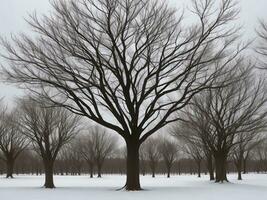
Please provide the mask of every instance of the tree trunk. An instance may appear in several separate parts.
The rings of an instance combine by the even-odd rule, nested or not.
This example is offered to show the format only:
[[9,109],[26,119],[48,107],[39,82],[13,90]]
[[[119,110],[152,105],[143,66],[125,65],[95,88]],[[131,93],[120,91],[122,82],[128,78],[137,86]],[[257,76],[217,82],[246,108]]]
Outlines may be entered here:
[[242,174],[241,176],[242,166],[242,160],[240,159],[238,159],[235,163],[238,174],[238,180],[242,180]]
[[168,166],[167,169],[167,178],[170,178],[171,166]]
[[96,177],[101,178],[101,174],[102,164],[98,163],[97,166],[97,170],[98,176]]
[[247,172],[247,158],[244,158],[243,161],[243,174],[246,174]]
[[200,179],[201,175],[201,160],[199,160],[195,162],[197,162],[198,178],[199,177]]
[[222,182],[226,181],[228,182],[226,173],[227,159],[227,154],[222,152],[219,152],[214,155],[215,162],[216,174],[216,178],[215,182]]
[[7,159],[6,164],[6,174],[7,172],[6,177],[7,178],[13,178],[14,163],[14,159],[9,158],[11,159]]
[[212,155],[211,154],[207,156],[207,166],[210,178],[211,182],[213,180],[215,180],[214,174],[213,163]]
[[131,141],[132,138],[131,137],[130,141],[126,141],[127,147],[127,167],[126,176],[127,174],[125,189],[131,191],[141,190],[139,176],[139,146],[138,141]]
[[155,167],[153,167],[151,168],[152,174],[152,178],[155,178]]
[[91,178],[93,178],[94,167],[93,164],[89,163],[90,177]]
[[45,173],[45,182],[44,187],[47,188],[55,188],[53,180],[53,168],[54,162],[50,160],[46,161],[44,161]]

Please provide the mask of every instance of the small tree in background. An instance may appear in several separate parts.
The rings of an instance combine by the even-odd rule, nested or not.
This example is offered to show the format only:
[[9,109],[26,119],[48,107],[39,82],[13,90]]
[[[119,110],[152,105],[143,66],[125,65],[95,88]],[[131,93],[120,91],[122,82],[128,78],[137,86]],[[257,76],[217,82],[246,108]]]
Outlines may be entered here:
[[32,147],[38,154],[42,159],[45,171],[45,181],[44,188],[54,188],[53,173],[54,163],[57,157],[59,152],[63,146],[67,144],[72,140],[79,130],[79,124],[80,118],[74,115],[63,108],[45,107],[47,103],[40,104],[31,99],[24,99],[19,101],[19,105],[21,113],[20,118],[20,125],[23,131],[23,135],[27,137],[30,140]]
[[25,150],[28,144],[28,142],[26,138],[21,134],[22,130],[18,122],[18,115],[15,109],[12,113],[7,113],[6,109],[2,108],[0,112],[1,112],[0,117],[0,151],[1,151],[0,155],[0,159],[2,159],[6,164],[6,178],[13,178],[14,165],[16,160],[21,153]]
[[159,147],[159,151],[166,167],[167,171],[167,178],[170,178],[171,169],[176,160],[177,160],[178,156],[179,147],[177,143],[165,138],[160,144]]

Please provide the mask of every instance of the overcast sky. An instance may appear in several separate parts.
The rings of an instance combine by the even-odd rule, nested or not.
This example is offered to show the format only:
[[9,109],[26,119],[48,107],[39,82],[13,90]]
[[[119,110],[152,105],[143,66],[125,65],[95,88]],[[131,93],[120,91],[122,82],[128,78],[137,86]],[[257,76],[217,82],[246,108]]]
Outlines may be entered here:
[[[24,18],[27,18],[28,14],[34,11],[38,13],[45,13],[49,12],[50,8],[49,0],[0,0],[1,4],[0,9],[0,34],[8,37],[10,33],[28,32],[30,29],[25,22]],[[244,25],[244,33],[248,38],[255,37],[254,30],[256,27],[258,19],[267,19],[267,14],[266,10],[267,6],[267,0],[239,0],[241,8],[240,23]],[[21,95],[22,93],[10,86],[6,86],[5,84],[0,84],[0,98],[4,96],[8,99],[16,95]],[[191,0],[169,0],[172,6],[175,6],[183,4],[185,5]]]

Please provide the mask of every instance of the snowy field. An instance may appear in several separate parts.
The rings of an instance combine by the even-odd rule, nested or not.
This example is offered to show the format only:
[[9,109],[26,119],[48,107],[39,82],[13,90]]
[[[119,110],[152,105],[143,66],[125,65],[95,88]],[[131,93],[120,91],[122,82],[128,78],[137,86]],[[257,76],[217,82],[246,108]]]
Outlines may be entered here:
[[194,200],[214,200],[212,199],[221,200],[251,200],[255,199],[260,200],[267,200],[267,174],[256,175],[256,174],[243,175],[244,181],[236,181],[236,175],[230,175],[229,179],[231,183],[218,184],[208,181],[208,177],[205,176],[200,179],[194,176],[174,176],[169,179],[162,176],[159,176],[153,179],[149,176],[141,177],[141,185],[145,190],[137,192],[117,191],[115,190],[124,185],[125,180],[125,176],[105,176],[100,179],[97,178],[91,179],[87,176],[55,176],[55,181],[56,189],[45,189],[40,187],[43,183],[43,177],[29,176],[19,176],[12,180],[3,178],[0,179],[0,194],[1,200],[13,200],[17,199],[22,200],[114,200],[172,200]]

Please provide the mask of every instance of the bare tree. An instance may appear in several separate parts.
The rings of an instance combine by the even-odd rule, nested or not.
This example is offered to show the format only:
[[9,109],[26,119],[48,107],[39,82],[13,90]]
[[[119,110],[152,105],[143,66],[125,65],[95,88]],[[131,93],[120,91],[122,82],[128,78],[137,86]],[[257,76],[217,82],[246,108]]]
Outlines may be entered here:
[[3,45],[9,54],[4,57],[12,63],[4,70],[8,81],[23,84],[29,89],[48,99],[54,104],[64,107],[77,114],[84,116],[105,127],[113,130],[123,137],[127,146],[127,171],[126,190],[140,190],[139,171],[139,147],[147,138],[171,122],[178,120],[173,114],[185,107],[194,95],[207,88],[213,87],[214,81],[223,67],[218,69],[214,61],[224,62],[227,56],[229,62],[241,52],[240,48],[236,50],[235,45],[237,40],[238,28],[230,25],[238,14],[235,1],[227,0],[214,1],[210,0],[193,0],[192,13],[196,20],[193,24],[184,23],[183,16],[177,16],[177,13],[166,4],[161,1],[151,0],[146,1],[140,0],[74,0],[66,1],[62,0],[52,2],[54,10],[52,15],[45,16],[41,19],[32,14],[29,23],[37,34],[34,38],[24,35],[18,38],[14,36],[12,43],[2,40]]
[[151,171],[153,179],[155,177],[155,173],[159,162],[161,157],[159,149],[160,139],[158,138],[150,138],[143,144],[144,146],[145,156]]
[[[250,68],[240,69],[236,67],[236,70],[230,73],[239,74],[243,74],[241,79],[237,82],[226,87],[219,88],[203,93],[194,99],[192,107],[193,107],[189,121],[198,129],[203,130],[202,126],[206,127],[206,131],[198,131],[199,137],[202,141],[212,152],[215,160],[216,172],[216,182],[220,182],[227,181],[226,172],[226,162],[232,149],[241,142],[235,138],[240,134],[246,134],[246,136],[253,132],[261,132],[266,127],[266,111],[265,107],[266,103],[266,93],[264,88],[264,84],[262,80],[257,80],[253,74]],[[232,76],[229,73],[228,78]]]
[[79,144],[81,152],[81,154],[86,162],[89,168],[90,178],[93,178],[94,173],[95,159],[95,152],[93,147],[93,143],[91,139],[91,138],[86,135],[83,134],[76,138],[76,139]]
[[45,102],[41,105],[33,100],[29,99],[24,99],[18,102],[21,110],[21,114],[20,125],[23,129],[23,133],[31,142],[33,148],[38,154],[42,159],[45,170],[45,181],[44,188],[54,188],[53,177],[53,171],[54,163],[56,159],[61,148],[69,142],[76,135],[79,128],[79,122],[80,118],[70,113],[66,110],[62,108],[46,107]]
[[1,109],[0,124],[0,152],[1,150],[0,159],[2,159],[6,164],[6,178],[13,178],[13,176],[14,164],[19,155],[25,150],[28,144],[27,139],[22,135],[21,134],[21,129],[19,126],[17,118],[17,114],[15,110],[11,113],[7,113],[6,109]]
[[147,162],[146,157],[147,159],[146,154],[146,150],[144,146],[145,145],[141,145],[139,151],[140,168],[140,170],[143,176],[145,176],[146,172],[146,164]]
[[106,130],[98,126],[94,126],[96,127],[91,128],[90,134],[88,134],[88,137],[90,137],[91,142],[94,153],[94,159],[97,169],[98,178],[102,177],[101,176],[101,172],[103,164],[106,158],[110,157],[115,150],[116,150],[117,138],[107,133],[106,134]]
[[246,162],[251,151],[260,144],[263,140],[262,136],[260,136],[260,132],[256,131],[257,132],[245,133],[246,134],[242,133],[237,135],[235,140],[238,144],[234,147],[231,153],[235,165],[238,173],[238,180],[242,180],[242,170],[245,169],[246,169]]
[[177,159],[178,155],[178,144],[165,138],[160,144],[159,146],[159,150],[162,158],[165,164],[167,171],[167,178],[170,178],[171,169],[173,165]]
[[201,165],[202,161],[204,158],[205,155],[207,160],[207,165],[210,175],[210,180],[213,180],[212,158],[208,157],[210,154],[209,148],[208,148],[200,137],[201,133],[206,131],[206,123],[203,123],[205,119],[197,119],[198,126],[193,125],[193,123],[189,120],[193,118],[188,117],[191,113],[190,112],[189,114],[187,110],[186,115],[186,116],[183,117],[185,121],[183,122],[179,122],[178,124],[174,124],[171,131],[171,135],[175,137],[181,144],[181,148],[183,152],[193,159],[196,164],[197,167],[198,177],[201,177]]

